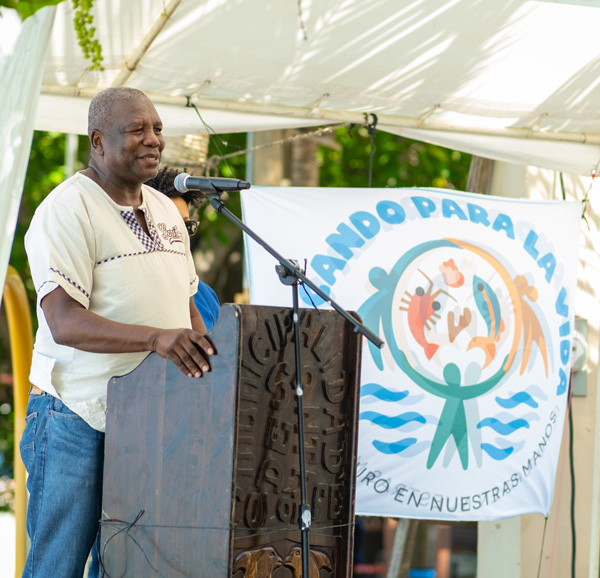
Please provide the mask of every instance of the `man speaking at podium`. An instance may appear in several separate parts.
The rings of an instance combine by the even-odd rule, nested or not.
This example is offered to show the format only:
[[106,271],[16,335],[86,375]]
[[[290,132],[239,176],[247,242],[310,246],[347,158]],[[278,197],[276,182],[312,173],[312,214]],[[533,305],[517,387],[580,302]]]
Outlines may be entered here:
[[[210,369],[208,358],[215,353],[193,299],[198,284],[184,223],[171,199],[142,184],[157,175],[164,143],[161,120],[149,98],[138,90],[120,87],[103,90],[91,101],[88,118],[91,157],[88,168],[64,181],[38,207],[26,237],[26,247],[37,296],[38,328],[30,378],[32,385],[27,412],[27,424],[21,443],[21,453],[29,475],[27,484],[30,493],[27,528],[32,543],[23,576],[35,578],[80,578],[97,533],[101,507],[107,384],[111,377],[130,372],[152,351],[173,362],[187,377],[200,377]],[[93,568],[89,578],[97,578]]]

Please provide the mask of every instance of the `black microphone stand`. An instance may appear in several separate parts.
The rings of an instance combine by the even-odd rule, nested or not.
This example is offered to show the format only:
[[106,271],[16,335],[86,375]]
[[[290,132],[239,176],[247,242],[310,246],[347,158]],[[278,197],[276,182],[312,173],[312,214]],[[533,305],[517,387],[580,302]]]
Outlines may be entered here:
[[224,215],[280,262],[276,267],[277,274],[283,284],[292,286],[293,296],[293,318],[295,349],[296,384],[298,434],[301,502],[299,520],[299,527],[301,534],[302,566],[302,578],[309,578],[309,543],[308,534],[311,523],[311,513],[306,498],[306,479],[304,437],[303,402],[303,388],[301,382],[301,372],[299,314],[298,285],[302,283],[311,288],[317,295],[330,304],[341,315],[354,326],[354,331],[363,335],[379,348],[383,347],[384,342],[359,321],[347,312],[304,275],[297,263],[283,257],[226,208],[220,197],[223,191],[219,191],[213,182],[213,188],[209,190],[202,190],[218,213]]

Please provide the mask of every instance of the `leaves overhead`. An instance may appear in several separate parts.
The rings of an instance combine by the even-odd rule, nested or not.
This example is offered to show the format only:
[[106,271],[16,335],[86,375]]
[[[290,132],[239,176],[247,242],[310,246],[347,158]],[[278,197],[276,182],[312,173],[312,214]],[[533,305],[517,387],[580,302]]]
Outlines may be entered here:
[[[93,22],[93,17],[91,10],[93,6],[94,0],[71,0],[74,12],[73,19],[73,25],[81,48],[85,58],[91,62],[88,70],[96,70],[100,71],[104,70],[102,50],[101,46],[96,38],[96,29],[92,26]],[[42,8],[59,4],[64,0],[0,0],[0,8],[5,7],[15,9],[20,15],[22,20],[26,19]]]
[[0,7],[5,7],[15,9],[19,14],[23,20],[31,16],[40,9],[49,6],[56,5],[62,2],[64,0],[0,0]]
[[86,59],[90,60],[91,64],[87,69],[100,71],[104,70],[103,64],[102,48],[95,36],[96,29],[92,26],[93,22],[93,18],[91,11],[94,0],[72,0],[74,11],[73,22],[80,46]]

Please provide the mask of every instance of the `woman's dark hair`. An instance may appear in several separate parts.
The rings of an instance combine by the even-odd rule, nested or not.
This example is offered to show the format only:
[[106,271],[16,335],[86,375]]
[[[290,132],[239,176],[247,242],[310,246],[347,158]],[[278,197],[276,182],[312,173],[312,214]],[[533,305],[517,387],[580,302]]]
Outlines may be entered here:
[[170,198],[182,197],[189,205],[196,207],[201,206],[207,199],[204,193],[200,191],[189,191],[185,193],[179,192],[174,186],[175,177],[182,172],[187,172],[186,167],[181,171],[177,169],[166,166],[158,171],[156,177],[145,182],[145,184],[161,192]]

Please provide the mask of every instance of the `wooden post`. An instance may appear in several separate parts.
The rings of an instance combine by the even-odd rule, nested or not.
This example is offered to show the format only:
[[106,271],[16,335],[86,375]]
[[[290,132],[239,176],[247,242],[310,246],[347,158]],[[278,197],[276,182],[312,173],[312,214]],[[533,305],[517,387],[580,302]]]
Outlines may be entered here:
[[[291,160],[291,184],[294,186],[302,186],[319,187],[319,170],[316,157],[319,143],[316,137],[311,137],[298,140],[292,143]],[[313,129],[299,129],[298,133],[308,132]]]
[[407,578],[411,563],[414,550],[415,542],[418,526],[418,520],[400,518],[396,530],[391,558],[387,574],[387,578]]
[[[285,183],[285,147],[282,145],[256,150],[253,154],[253,167],[252,184],[264,186],[283,186]],[[262,131],[254,133],[254,146],[260,146],[265,145],[285,138],[285,130],[272,130],[270,131]]]
[[489,194],[494,163],[493,160],[473,155],[467,180],[466,191],[481,194]]

